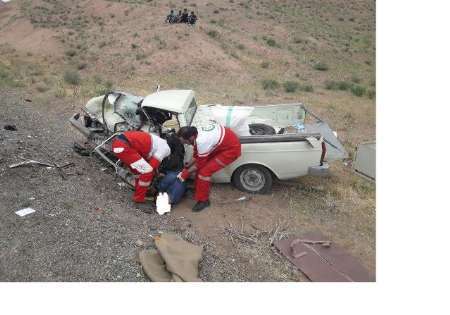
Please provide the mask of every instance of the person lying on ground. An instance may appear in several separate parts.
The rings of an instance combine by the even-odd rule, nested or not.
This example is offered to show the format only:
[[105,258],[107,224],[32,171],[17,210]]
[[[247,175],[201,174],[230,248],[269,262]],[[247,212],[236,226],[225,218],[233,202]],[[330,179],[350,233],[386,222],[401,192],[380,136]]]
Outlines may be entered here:
[[192,209],[195,212],[201,211],[210,205],[209,196],[211,184],[211,176],[239,158],[241,154],[241,144],[239,139],[235,133],[230,129],[217,124],[211,124],[210,126],[197,128],[192,126],[181,127],[177,134],[183,144],[188,144],[194,146],[194,159],[179,173],[178,178],[183,181],[187,179],[191,173],[196,172],[195,183],[195,197],[196,203]]
[[186,183],[178,178],[179,172],[169,171],[164,174],[161,173],[161,177],[158,179],[158,183],[156,187],[158,193],[162,193],[167,192],[169,199],[169,204],[174,205],[180,202],[186,191]]
[[112,150],[115,156],[125,164],[134,174],[138,175],[135,181],[135,191],[133,197],[133,201],[137,203],[145,203],[145,199],[148,188],[151,184],[154,176],[162,160],[170,155],[171,151],[167,141],[156,135],[147,133],[142,131],[126,131],[115,136],[112,142]]

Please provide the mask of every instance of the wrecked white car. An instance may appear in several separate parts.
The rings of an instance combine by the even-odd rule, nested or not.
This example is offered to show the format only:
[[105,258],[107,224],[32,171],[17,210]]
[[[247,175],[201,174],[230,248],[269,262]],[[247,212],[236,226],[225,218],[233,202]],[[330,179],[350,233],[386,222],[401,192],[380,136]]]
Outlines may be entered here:
[[[305,108],[301,103],[254,106],[224,106],[216,104],[196,105],[194,90],[160,90],[145,97],[137,96],[122,92],[116,91],[90,99],[80,113],[75,114],[70,120],[71,124],[84,135],[89,143],[94,144],[93,151],[114,167],[117,174],[128,183],[133,183],[132,176],[111,153],[110,142],[115,135],[126,130],[140,130],[165,137],[176,132],[180,127],[192,125],[200,128],[215,122],[231,128],[239,135],[242,146],[242,154],[240,158],[213,176],[213,181],[219,183],[231,183],[240,190],[253,193],[266,193],[270,191],[274,179],[285,180],[309,174],[325,174],[329,171],[327,162],[347,158],[347,153],[328,125]],[[186,161],[192,157],[192,148],[186,148]]]

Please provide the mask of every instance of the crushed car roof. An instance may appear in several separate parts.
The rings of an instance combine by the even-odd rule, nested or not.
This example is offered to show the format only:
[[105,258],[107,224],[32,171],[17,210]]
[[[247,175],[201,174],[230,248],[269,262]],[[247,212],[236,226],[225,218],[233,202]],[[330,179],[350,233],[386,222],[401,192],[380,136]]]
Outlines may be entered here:
[[145,97],[142,103],[142,107],[150,107],[157,108],[173,112],[180,113],[184,113],[187,109],[191,102],[194,97],[194,90],[165,90],[156,92]]

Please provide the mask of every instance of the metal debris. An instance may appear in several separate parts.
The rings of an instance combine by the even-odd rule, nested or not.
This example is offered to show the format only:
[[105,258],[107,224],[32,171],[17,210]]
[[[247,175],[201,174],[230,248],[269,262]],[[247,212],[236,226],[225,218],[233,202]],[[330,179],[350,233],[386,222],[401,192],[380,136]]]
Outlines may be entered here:
[[5,125],[4,128],[5,130],[12,131],[17,131],[17,129],[15,125]]
[[311,281],[334,282],[343,282],[352,281],[363,282],[374,281],[375,277],[366,269],[362,266],[358,260],[330,241],[323,235],[319,232],[312,232],[304,234],[300,237],[292,237],[274,242],[274,247],[286,258],[307,276]]
[[25,208],[20,210],[19,210],[15,212],[15,213],[21,217],[25,216],[32,213],[36,212],[37,211],[31,208]]
[[50,167],[54,167],[55,166],[49,163],[43,162],[42,162],[34,160],[26,160],[21,162],[20,162],[9,165],[9,168],[13,168],[25,166],[30,165],[37,165]]

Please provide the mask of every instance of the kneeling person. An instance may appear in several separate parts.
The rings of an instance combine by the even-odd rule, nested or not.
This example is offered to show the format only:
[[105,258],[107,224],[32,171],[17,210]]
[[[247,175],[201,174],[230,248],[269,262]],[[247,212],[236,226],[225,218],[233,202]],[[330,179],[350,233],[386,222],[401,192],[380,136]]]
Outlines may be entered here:
[[170,148],[166,141],[156,135],[147,133],[142,131],[125,131],[114,138],[112,145],[113,154],[130,168],[131,172],[138,175],[135,181],[135,190],[133,200],[138,203],[144,203],[147,191],[160,164],[163,159],[170,155]]
[[212,175],[233,162],[239,158],[241,154],[241,146],[240,141],[236,134],[230,129],[214,123],[206,128],[187,127],[183,127],[178,131],[178,135],[182,143],[194,146],[194,159],[179,175],[180,180],[186,180],[191,172],[197,172],[195,180],[195,194],[194,198],[197,202],[192,209],[195,212],[201,211],[210,205],[209,196]]

